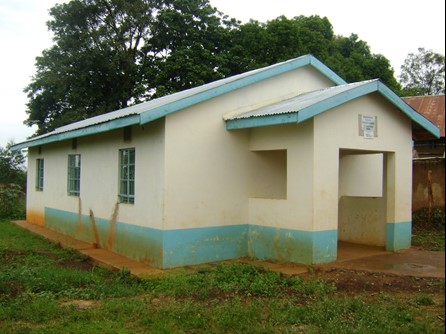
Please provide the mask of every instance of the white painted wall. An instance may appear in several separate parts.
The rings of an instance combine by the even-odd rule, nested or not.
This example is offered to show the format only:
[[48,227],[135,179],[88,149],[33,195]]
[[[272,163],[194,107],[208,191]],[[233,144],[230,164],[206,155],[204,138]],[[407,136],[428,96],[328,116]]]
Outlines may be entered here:
[[253,151],[251,155],[252,157],[254,166],[251,170],[251,179],[249,180],[250,188],[250,198],[277,199],[287,199],[287,150],[271,150],[263,151]]
[[338,239],[342,241],[378,246],[386,246],[386,197],[375,198],[359,197],[341,197],[339,203]]
[[339,187],[338,239],[342,241],[373,245],[378,246],[384,246],[386,242],[386,217],[387,210],[386,206],[387,200],[385,194],[384,183],[385,181],[384,154],[357,154],[350,152],[341,151],[339,164],[340,168]]
[[[311,145],[311,141],[291,144],[289,139],[295,139],[294,130],[298,125],[289,127],[292,138],[287,135],[282,137],[283,127],[274,130],[282,138],[272,140],[272,136],[267,135],[268,144],[254,144],[257,139],[252,139],[256,132],[247,130],[235,131],[227,131],[222,117],[248,111],[305,92],[332,86],[332,82],[311,67],[305,67],[233,92],[171,115],[166,117],[165,229],[178,229],[245,224],[250,223],[271,226],[279,224],[283,227],[298,228],[298,220],[306,221],[305,213],[302,218],[297,217],[296,202],[300,202],[299,206],[306,207],[311,201],[300,194],[288,193],[289,200],[265,200],[267,204],[261,204],[261,199],[256,202],[250,198],[252,171],[255,166],[255,158],[251,151],[277,149],[288,149],[288,189],[293,189],[302,182],[309,182],[307,177],[294,176],[296,161],[301,160],[303,154],[299,147]],[[307,125],[303,127],[306,136],[311,132]],[[301,168],[308,172],[312,168]],[[312,149],[305,150],[311,155]],[[273,212],[281,212],[278,216]],[[264,140],[260,134],[259,140]]]
[[[411,122],[378,94],[366,96],[324,113],[304,123],[234,131],[227,131],[223,119],[225,115],[248,111],[304,92],[327,87],[333,84],[311,67],[305,67],[267,80],[172,114],[161,120],[139,127],[133,127],[132,143],[123,143],[122,130],[78,139],[78,149],[72,151],[70,141],[44,146],[41,156],[45,159],[45,189],[42,194],[34,191],[36,149],[30,149],[29,169],[30,189],[28,203],[30,211],[43,212],[44,206],[72,212],[79,211],[79,198],[68,196],[66,190],[68,153],[79,153],[82,157],[81,195],[82,213],[87,216],[91,208],[96,217],[109,219],[113,213],[118,193],[118,149],[136,147],[136,199],[134,205],[123,204],[119,206],[118,221],[166,230],[247,224],[311,231],[337,230],[339,215],[339,153],[341,149],[363,150],[367,152],[396,152],[388,156],[386,170],[391,185],[386,188],[387,222],[410,222],[411,191]],[[287,195],[280,199],[252,198],[255,179],[253,171],[259,166],[255,151],[286,150]],[[378,116],[378,138],[366,139],[359,136],[358,114]]]
[[228,94],[217,100],[221,104],[216,106],[217,112],[222,114],[227,118],[233,117],[259,108],[291,98],[304,93],[329,87],[336,86],[328,79],[318,71],[310,66],[306,66],[263,81]]
[[[366,152],[395,152],[387,156],[388,163],[385,168],[389,181],[386,189],[388,208],[384,222],[377,220],[374,224],[368,225],[371,232],[376,229],[380,235],[375,239],[383,241],[384,223],[407,222],[411,220],[411,168],[412,134],[410,120],[380,95],[372,94],[355,100],[317,116],[314,120],[314,203],[313,219],[315,223],[314,230],[332,230],[338,228],[339,186],[338,180],[339,172],[339,153],[341,149],[352,150],[362,150]],[[378,138],[369,139],[359,136],[358,114],[378,116]]]
[[343,196],[364,197],[383,197],[383,189],[384,163],[383,154],[347,154],[347,155],[340,156],[339,166],[340,164],[339,183],[339,197]]
[[[44,192],[36,191],[36,159],[40,158],[41,159],[46,156],[38,153],[38,148],[28,148],[27,165],[27,196],[26,201],[27,211],[26,216],[27,222],[34,224],[44,226],[44,212],[45,194]],[[48,182],[48,176],[45,172],[44,177],[44,190],[46,189]]]
[[[71,140],[43,146],[41,155],[36,148],[29,149],[28,200],[27,204],[29,213],[36,211],[42,215],[45,207],[53,208],[69,212],[79,213],[79,198],[67,195],[67,166],[69,154],[81,154],[81,186],[80,193],[81,211],[83,215],[88,215],[91,209],[96,217],[106,219],[111,218],[118,199],[119,149],[135,147],[136,153],[136,191],[134,204],[119,204],[118,221],[130,222],[131,224],[156,228],[162,228],[164,175],[164,119],[141,127],[132,127],[132,142],[124,142],[122,129],[87,137],[79,138],[76,150],[71,148]],[[45,165],[44,192],[35,192],[35,164],[37,158],[43,158]],[[32,223],[30,214],[28,220]]]
[[[249,223],[255,225],[266,226],[307,231],[312,231],[312,209],[313,205],[312,201],[313,197],[312,183],[313,171],[313,123],[312,120],[299,125],[295,124],[288,125],[274,126],[252,129],[250,139],[250,151],[286,149],[287,153],[287,195],[286,199],[268,199],[250,198],[249,203]],[[254,163],[250,168],[253,170],[259,167]]]

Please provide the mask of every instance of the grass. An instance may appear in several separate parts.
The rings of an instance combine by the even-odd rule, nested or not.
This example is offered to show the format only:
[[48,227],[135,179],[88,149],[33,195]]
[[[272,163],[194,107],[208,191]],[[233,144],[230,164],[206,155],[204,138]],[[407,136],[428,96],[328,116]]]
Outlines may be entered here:
[[428,251],[445,251],[445,228],[444,209],[437,208],[433,210],[431,219],[429,221],[427,208],[419,210],[413,214],[413,232],[412,245]]
[[438,319],[444,317],[444,302],[429,293],[421,293],[408,295],[379,293],[374,295],[363,293],[352,295],[336,290],[335,286],[315,278],[305,279],[299,276],[288,277],[251,265],[234,263],[213,265],[202,269],[182,269],[169,272],[162,276],[149,279],[139,279],[132,276],[124,269],[119,272],[112,272],[89,265],[88,259],[72,251],[64,249],[3,220],[0,224],[0,333],[347,333],[444,333],[444,322]]

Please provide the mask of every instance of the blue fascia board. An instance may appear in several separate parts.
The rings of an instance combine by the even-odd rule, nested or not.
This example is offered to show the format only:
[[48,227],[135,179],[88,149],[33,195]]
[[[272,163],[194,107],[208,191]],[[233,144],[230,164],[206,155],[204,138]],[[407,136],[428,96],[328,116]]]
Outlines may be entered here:
[[338,85],[347,84],[343,79],[312,55],[306,55],[263,71],[258,72],[235,81],[208,90],[154,109],[141,114],[141,125],[145,124],[168,115],[171,113],[181,110],[233,91],[255,84],[262,81],[282,74],[302,67],[307,65],[311,65],[322,74]]
[[230,120],[225,121],[227,130],[232,130],[265,126],[285,124],[296,123],[301,123],[314,117],[330,109],[343,104],[361,96],[368,94],[377,90],[377,80],[352,89],[347,92],[341,93],[321,101],[299,111],[291,113],[245,118]]
[[410,106],[401,98],[383,83],[379,82],[378,85],[379,92],[387,99],[397,107],[410,118],[413,122],[418,124],[422,127],[427,131],[437,138],[440,138],[440,129],[432,123],[426,118],[417,112]]
[[233,130],[251,128],[268,126],[275,125],[298,123],[298,112],[294,113],[291,113],[275,115],[254,117],[232,120],[226,120],[226,130]]
[[375,92],[379,93],[400,110],[415,123],[418,124],[437,138],[440,138],[440,130],[432,123],[412,108],[394,92],[389,88],[378,80],[376,80],[359,86],[316,103],[295,113],[276,115],[263,116],[241,119],[230,120],[226,121],[226,126],[227,130],[232,130],[257,127],[293,123],[293,119],[297,123],[301,123],[318,115],[326,111],[358,98]]
[[305,66],[310,65],[337,85],[347,84],[344,80],[329,68],[312,55],[305,55],[290,61],[279,64],[268,69],[262,70],[229,83],[196,94],[141,113],[138,115],[129,116],[80,129],[73,130],[62,133],[46,136],[42,138],[31,139],[27,141],[13,146],[12,149],[15,150],[47,144],[53,142],[100,133],[127,126],[139,124],[142,125],[164,117],[172,113],[192,106],[233,91],[262,81]]
[[341,77],[328,67],[319,60],[313,56],[311,56],[310,61],[311,65],[313,65],[319,72],[323,74],[327,77],[333,82],[337,85],[344,85],[348,83],[343,79]]
[[13,150],[18,150],[23,149],[29,147],[34,147],[54,142],[57,142],[70,139],[77,138],[94,134],[102,133],[121,128],[133,125],[136,125],[140,123],[140,118],[138,114],[129,116],[117,119],[107,122],[94,125],[84,128],[74,130],[51,135],[41,138],[31,139],[26,142],[15,145],[10,148]]
[[366,84],[351,89],[347,91],[321,101],[299,111],[298,116],[298,124],[312,118],[326,111],[336,107],[360,97],[377,91],[378,87],[378,81],[373,81]]

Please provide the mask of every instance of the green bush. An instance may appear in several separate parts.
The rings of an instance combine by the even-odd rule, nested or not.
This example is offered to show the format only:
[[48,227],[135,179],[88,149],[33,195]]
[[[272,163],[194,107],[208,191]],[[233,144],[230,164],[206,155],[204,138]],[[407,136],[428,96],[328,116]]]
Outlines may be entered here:
[[[412,217],[413,224],[419,226],[424,226],[428,225],[429,221],[429,210],[428,208],[424,208],[413,212]],[[431,225],[435,226],[436,227],[444,227],[445,225],[445,214],[443,209],[439,208],[434,208],[431,215]]]
[[432,216],[432,220],[433,224],[439,226],[444,227],[445,225],[445,214],[443,210],[439,208],[437,208],[433,210]]
[[25,200],[26,196],[19,185],[13,184],[8,184],[6,185],[0,185],[0,219],[23,219],[25,216]]

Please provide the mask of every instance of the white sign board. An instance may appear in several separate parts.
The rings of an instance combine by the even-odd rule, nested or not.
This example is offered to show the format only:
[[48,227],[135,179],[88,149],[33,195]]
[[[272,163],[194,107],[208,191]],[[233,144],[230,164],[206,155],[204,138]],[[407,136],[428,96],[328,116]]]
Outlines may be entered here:
[[373,139],[377,137],[377,117],[373,116],[359,115],[360,135],[364,137],[366,139]]

